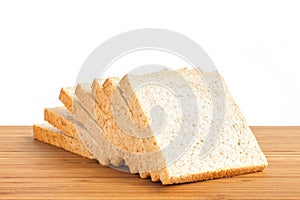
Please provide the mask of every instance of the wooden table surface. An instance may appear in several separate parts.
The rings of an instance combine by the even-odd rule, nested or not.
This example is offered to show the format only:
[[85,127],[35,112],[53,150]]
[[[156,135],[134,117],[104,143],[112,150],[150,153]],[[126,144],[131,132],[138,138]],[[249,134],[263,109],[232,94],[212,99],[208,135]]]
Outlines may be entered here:
[[95,161],[86,159],[53,146],[36,141],[32,137],[32,127],[12,127],[2,126],[0,129],[0,199],[121,199],[198,199],[202,198],[227,199],[300,199],[300,127],[252,127],[252,129],[266,155],[269,162],[269,166],[265,171],[228,178],[201,182],[167,186],[163,186],[159,183],[154,183],[147,179],[141,179],[136,175],[125,173],[101,166]]

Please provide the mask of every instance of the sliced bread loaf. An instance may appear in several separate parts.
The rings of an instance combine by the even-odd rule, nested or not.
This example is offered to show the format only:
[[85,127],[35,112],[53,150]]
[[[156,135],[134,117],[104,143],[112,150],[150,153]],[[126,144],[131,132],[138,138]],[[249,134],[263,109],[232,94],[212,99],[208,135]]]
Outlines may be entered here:
[[[159,72],[140,76],[132,75],[126,75],[120,82],[118,78],[97,79],[91,84],[79,84],[76,90],[76,96],[74,96],[74,88],[63,88],[60,95],[60,99],[80,123],[76,131],[84,146],[98,159],[100,164],[105,165],[113,164],[117,166],[125,163],[129,168],[131,173],[139,173],[142,178],[151,177],[153,181],[161,180],[163,184],[170,184],[202,180],[230,176],[262,170],[267,166],[267,162],[254,136],[248,126],[245,119],[232,97],[223,78],[216,72],[205,73],[197,69],[190,70],[186,69],[175,71],[163,70]],[[66,127],[61,119],[54,120],[47,119],[57,127],[66,131]],[[51,111],[47,110],[47,115],[51,115]]]

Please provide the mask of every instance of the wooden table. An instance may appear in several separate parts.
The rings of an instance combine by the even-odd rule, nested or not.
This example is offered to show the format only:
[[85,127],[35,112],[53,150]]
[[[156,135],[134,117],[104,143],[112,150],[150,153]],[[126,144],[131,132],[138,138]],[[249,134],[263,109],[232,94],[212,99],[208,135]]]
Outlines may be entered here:
[[300,199],[300,127],[251,127],[256,136],[269,162],[269,167],[263,172],[222,179],[201,182],[167,186],[163,186],[159,183],[154,183],[147,179],[141,179],[136,175],[121,172],[105,167],[100,166],[96,161],[86,159],[58,148],[36,141],[32,137],[32,127],[12,127],[2,126],[0,129],[0,199],[121,199],[200,199],[200,198],[229,199]]

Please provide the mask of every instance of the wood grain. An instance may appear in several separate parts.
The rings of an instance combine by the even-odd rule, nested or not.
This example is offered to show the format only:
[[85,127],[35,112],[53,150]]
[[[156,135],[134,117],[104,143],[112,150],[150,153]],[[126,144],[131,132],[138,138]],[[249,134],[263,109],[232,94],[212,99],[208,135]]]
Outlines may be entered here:
[[173,199],[205,199],[209,198],[218,199],[300,199],[300,127],[252,127],[252,129],[266,155],[269,162],[269,166],[265,171],[252,174],[248,174],[230,178],[201,182],[167,186],[163,186],[159,183],[154,183],[147,179],[141,179],[136,175],[121,172],[105,167],[100,166],[96,161],[87,159],[46,144],[34,140],[32,136],[32,128],[22,126],[16,127],[2,126],[0,129],[0,199]]

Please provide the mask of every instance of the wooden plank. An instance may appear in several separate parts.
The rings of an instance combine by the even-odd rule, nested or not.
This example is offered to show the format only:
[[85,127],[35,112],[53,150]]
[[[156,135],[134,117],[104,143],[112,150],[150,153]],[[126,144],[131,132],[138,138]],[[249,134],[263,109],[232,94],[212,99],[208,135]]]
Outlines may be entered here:
[[163,186],[159,183],[154,183],[147,179],[141,179],[136,175],[126,173],[105,167],[100,166],[96,161],[87,159],[32,139],[32,128],[24,126],[13,127],[11,126],[2,126],[0,129],[0,199],[173,199],[205,199],[209,198],[220,199],[300,199],[300,127],[251,127],[255,135],[267,157],[269,162],[269,166],[265,171],[228,178],[201,182],[167,186]]

